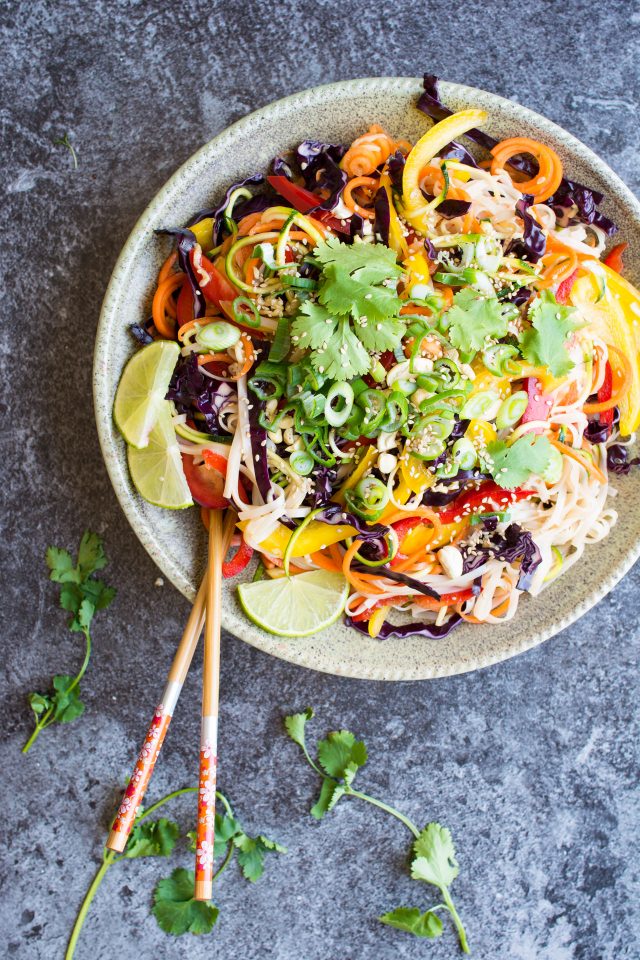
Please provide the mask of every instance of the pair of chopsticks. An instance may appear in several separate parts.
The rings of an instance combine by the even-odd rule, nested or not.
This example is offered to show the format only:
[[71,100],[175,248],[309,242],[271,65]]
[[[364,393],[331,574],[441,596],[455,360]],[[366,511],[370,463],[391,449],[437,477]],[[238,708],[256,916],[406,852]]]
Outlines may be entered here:
[[195,882],[195,900],[211,900],[212,893],[215,805],[217,766],[217,728],[219,696],[221,610],[222,565],[235,529],[236,513],[229,508],[223,521],[221,510],[210,510],[209,536],[207,569],[170,669],[162,700],[156,710],[107,840],[107,848],[120,853],[124,850],[138,810],[143,799],[196,649],[203,624],[205,628],[199,776]]

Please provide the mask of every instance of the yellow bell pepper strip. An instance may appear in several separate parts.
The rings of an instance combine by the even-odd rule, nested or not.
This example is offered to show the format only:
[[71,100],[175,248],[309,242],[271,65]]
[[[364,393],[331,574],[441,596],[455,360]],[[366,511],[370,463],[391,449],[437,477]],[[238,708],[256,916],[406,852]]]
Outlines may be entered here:
[[212,217],[207,217],[190,227],[189,228],[195,235],[197,243],[206,251],[210,250],[213,244],[213,229],[214,221]]
[[434,528],[430,525],[422,524],[413,528],[406,536],[402,542],[402,553],[408,556],[412,555],[422,548],[433,550],[451,542],[464,528],[466,521],[462,521],[455,523],[443,524],[439,530],[434,533]]
[[[585,332],[591,331],[605,341],[620,350],[628,360],[632,374],[629,388],[620,401],[620,432],[626,436],[636,431],[640,425],[640,365],[639,336],[634,325],[634,312],[631,308],[633,294],[638,295],[634,288],[616,274],[598,262],[593,261],[594,267],[576,281],[570,295],[571,301],[589,325]],[[615,369],[619,363],[614,353],[609,359]]]
[[356,486],[369,468],[375,461],[378,455],[378,449],[374,446],[368,446],[352,473],[346,479],[338,492],[332,497],[332,501],[344,505],[345,499],[344,495],[346,491]]
[[428,263],[425,257],[420,253],[415,253],[405,259],[404,264],[408,273],[406,287],[410,300],[412,295],[424,298],[425,293],[421,291],[414,292],[414,287],[427,287],[427,293],[433,291],[433,287],[430,276]]
[[392,605],[383,605],[375,610],[368,622],[368,632],[370,637],[374,638],[378,636],[390,610],[392,609]]
[[[400,461],[400,473],[404,486],[408,487],[409,491],[414,494],[422,493],[427,489],[434,485],[436,479],[434,474],[428,471],[425,466],[424,462],[413,456],[407,458],[403,456]],[[409,496],[404,500],[400,500],[397,490],[393,493],[397,501],[405,503]]]
[[[312,521],[300,534],[296,541],[290,554],[291,558],[305,556],[316,552],[325,547],[357,534],[357,530],[349,525],[337,525],[327,524],[320,521]],[[281,559],[291,538],[291,529],[279,523],[274,531],[260,543],[259,549],[273,556]],[[236,525],[243,531],[250,521],[241,521]]]
[[380,178],[379,185],[379,189],[384,189],[387,196],[389,207],[389,246],[394,250],[399,260],[404,260],[408,253],[408,245],[404,235],[402,226],[394,205],[390,178],[387,173],[383,173]]
[[469,109],[458,112],[435,124],[415,145],[407,157],[403,173],[403,212],[406,219],[418,232],[425,234],[424,215],[426,203],[420,189],[420,176],[425,167],[453,140],[457,139],[469,130],[482,125],[487,119],[486,111]]
[[617,301],[625,316],[627,323],[631,326],[637,348],[640,350],[640,290],[633,286],[628,280],[612,269],[605,263],[598,263],[605,280],[607,289]]

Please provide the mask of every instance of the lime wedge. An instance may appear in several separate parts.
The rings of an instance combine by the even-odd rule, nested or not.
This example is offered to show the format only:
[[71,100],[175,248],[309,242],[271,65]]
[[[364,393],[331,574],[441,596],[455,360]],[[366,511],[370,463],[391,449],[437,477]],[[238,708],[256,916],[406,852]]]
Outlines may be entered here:
[[116,394],[114,406],[114,418],[118,428],[127,442],[132,446],[138,448],[146,447],[150,433],[157,419],[165,399],[172,373],[180,353],[180,346],[174,341],[158,341],[137,352],[124,369]]
[[342,574],[323,570],[313,570],[295,576],[240,584],[238,590],[240,602],[249,619],[268,632],[284,637],[308,637],[334,623],[343,611],[348,594],[348,583]]
[[172,421],[169,401],[162,401],[156,421],[150,433],[147,446],[141,449],[132,446],[128,447],[129,468],[134,485],[143,498],[154,505],[169,509],[181,509],[192,505],[193,501],[183,470],[181,457]]

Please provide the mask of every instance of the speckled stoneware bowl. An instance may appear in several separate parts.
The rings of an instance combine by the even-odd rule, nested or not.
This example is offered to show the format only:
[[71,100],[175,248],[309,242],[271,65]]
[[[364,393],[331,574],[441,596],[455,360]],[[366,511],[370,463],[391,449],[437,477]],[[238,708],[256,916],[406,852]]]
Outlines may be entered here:
[[[95,350],[94,387],[97,423],[104,458],[118,498],[134,530],[160,569],[185,596],[192,600],[206,561],[206,541],[197,509],[173,512],[151,507],[136,494],[128,474],[125,445],[115,429],[111,413],[116,387],[125,364],[135,349],[127,327],[149,315],[154,280],[169,243],[154,236],[154,228],[184,224],[193,213],[219,198],[228,184],[267,166],[273,156],[307,138],[348,142],[374,122],[383,124],[394,136],[416,140],[428,129],[430,121],[414,107],[422,84],[413,78],[374,78],[327,85],[290,96],[244,118],[205,145],[172,176],[137,222],[116,264],[102,308]],[[584,558],[537,599],[523,596],[515,620],[500,626],[461,626],[446,640],[434,641],[418,638],[371,640],[338,623],[312,639],[292,640],[273,637],[248,622],[237,603],[234,581],[224,583],[223,626],[259,649],[294,663],[338,675],[381,680],[413,680],[455,674],[487,666],[533,647],[576,620],[611,590],[640,554],[640,475],[615,480],[617,509],[623,519],[604,542],[587,548]],[[499,139],[520,134],[544,140],[559,153],[569,175],[602,191],[608,198],[602,209],[621,226],[620,238],[628,241],[627,274],[636,284],[640,279],[640,205],[618,177],[583,144],[538,114],[499,97],[473,88],[443,82],[440,87],[443,100],[453,111],[467,107],[484,108],[490,116],[485,128]]]

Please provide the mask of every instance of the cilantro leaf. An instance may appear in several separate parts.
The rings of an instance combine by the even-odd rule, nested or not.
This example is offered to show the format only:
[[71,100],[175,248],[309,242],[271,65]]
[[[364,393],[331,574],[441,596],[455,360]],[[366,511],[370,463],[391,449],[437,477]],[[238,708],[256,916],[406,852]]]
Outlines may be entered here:
[[494,441],[488,445],[487,456],[483,458],[483,462],[493,477],[496,483],[506,489],[512,489],[525,483],[531,475],[541,475],[549,464],[552,448],[547,437],[526,433],[510,445],[502,441]]
[[398,266],[395,252],[383,244],[368,244],[362,243],[344,244],[336,236],[316,245],[313,251],[313,259],[324,267],[330,266],[348,275],[354,276],[358,281],[367,284],[378,284],[390,279],[399,278],[403,270]]
[[393,927],[413,934],[418,937],[431,939],[441,936],[443,929],[443,924],[439,917],[432,911],[421,912],[419,908],[399,907],[380,916],[379,920],[383,923]]
[[243,832],[232,839],[237,851],[237,858],[245,878],[251,882],[257,881],[263,873],[265,855],[270,852],[287,853],[286,848],[262,835],[252,838]]
[[318,742],[318,756],[320,764],[329,776],[336,777],[345,777],[345,772],[348,766],[350,769],[350,783],[358,768],[365,765],[367,758],[367,750],[363,741],[357,741],[354,735],[349,731],[330,732],[326,739]]
[[357,336],[365,348],[371,352],[379,352],[396,348],[400,342],[405,329],[405,323],[397,318],[378,319],[372,318],[370,314],[366,321],[356,322],[355,328]]
[[528,317],[532,326],[521,334],[520,339],[521,350],[525,359],[533,365],[546,367],[554,377],[563,377],[575,366],[567,354],[566,342],[570,334],[581,324],[575,319],[576,312],[575,308],[558,304],[553,294],[546,290],[529,306]]
[[[309,812],[317,820],[321,820],[329,810],[333,808],[344,793],[344,789],[341,784],[336,783],[329,779],[323,779],[318,799]],[[341,789],[337,797],[334,801],[334,793],[339,786]]]
[[412,864],[412,878],[422,880],[441,888],[448,887],[458,875],[458,868],[453,841],[449,830],[435,822],[431,822],[421,832],[420,836],[413,845],[416,856]]
[[311,362],[314,368],[325,375],[329,379],[343,381],[365,374],[370,369],[370,359],[367,351],[354,333],[347,318],[341,318],[330,340],[311,355]]
[[87,530],[83,535],[79,546],[78,555],[78,561],[77,565],[81,575],[82,581],[86,579],[93,573],[105,567],[107,563],[107,559],[104,552],[103,543],[101,537],[97,534]]
[[487,340],[498,340],[508,333],[508,317],[501,302],[497,298],[487,297],[470,288],[466,288],[455,294],[453,304],[443,316],[443,322],[448,331],[448,336],[452,344],[464,353],[475,353],[487,346]]
[[385,320],[397,313],[402,305],[395,288],[397,284],[376,286],[362,280],[359,272],[353,276],[337,266],[325,267],[324,274],[325,281],[321,287],[319,295],[320,302],[326,306],[335,314],[350,314],[356,319],[364,317],[373,322]]
[[309,347],[315,349],[322,348],[334,335],[338,321],[327,309],[319,304],[310,301],[306,301],[301,304],[297,317],[293,322],[291,327],[294,343],[303,348]]
[[284,718],[284,724],[289,737],[298,745],[306,750],[305,735],[305,731],[306,723],[313,718],[314,712],[312,708],[308,707],[301,713],[289,715]]
[[182,868],[176,868],[169,877],[159,880],[154,891],[154,904],[152,911],[161,929],[170,934],[178,936],[187,932],[198,935],[211,932],[219,916],[219,909],[215,904],[193,900],[195,876],[193,871]]
[[80,578],[71,556],[67,550],[50,546],[47,550],[45,557],[47,565],[50,570],[50,579],[56,582],[64,583],[71,579],[77,582]]
[[134,858],[146,856],[166,856],[170,855],[179,836],[180,830],[178,824],[165,818],[161,818],[156,821],[145,821],[135,824],[132,830],[126,847],[123,856],[127,858]]

